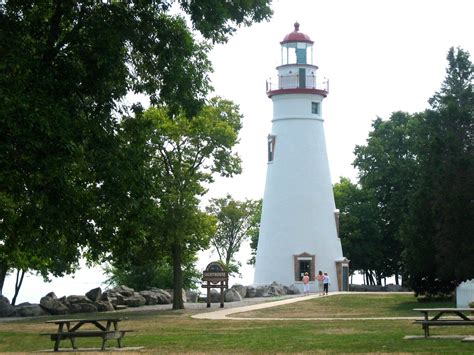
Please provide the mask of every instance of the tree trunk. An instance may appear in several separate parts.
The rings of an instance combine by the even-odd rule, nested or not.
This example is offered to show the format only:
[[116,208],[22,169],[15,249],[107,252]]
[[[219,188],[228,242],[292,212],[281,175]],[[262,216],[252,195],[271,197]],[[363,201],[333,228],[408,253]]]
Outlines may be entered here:
[[399,283],[399,276],[397,272],[395,275],[395,283],[398,287]]
[[176,241],[172,246],[173,270],[173,310],[184,309],[184,304],[182,294],[183,277],[182,273],[181,262],[182,262],[181,257],[181,247]]
[[3,262],[0,262],[0,295],[4,294],[3,293],[3,288],[6,275],[8,271],[8,267],[7,263]]
[[[24,277],[26,270],[22,269],[18,269],[17,272],[15,286],[15,291],[11,304],[14,305],[15,305],[17,297],[19,293],[20,288],[21,288]],[[21,277],[20,275],[21,273]]]

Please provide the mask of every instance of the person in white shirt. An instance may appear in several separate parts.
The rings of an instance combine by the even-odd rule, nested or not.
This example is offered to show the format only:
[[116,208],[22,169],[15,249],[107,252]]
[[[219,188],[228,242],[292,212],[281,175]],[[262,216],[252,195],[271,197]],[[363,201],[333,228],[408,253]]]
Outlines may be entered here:
[[330,278],[327,273],[324,273],[324,278],[323,282],[324,290],[323,294],[328,294],[328,288],[330,284]]

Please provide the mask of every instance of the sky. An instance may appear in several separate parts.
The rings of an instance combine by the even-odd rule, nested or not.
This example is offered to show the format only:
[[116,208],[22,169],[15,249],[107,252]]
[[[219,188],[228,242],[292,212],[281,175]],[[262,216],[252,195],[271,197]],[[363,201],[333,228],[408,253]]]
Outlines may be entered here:
[[[329,94],[322,104],[326,142],[332,181],[337,182],[342,175],[356,181],[358,172],[352,167],[354,146],[365,144],[373,120],[377,118],[388,119],[393,111],[419,112],[429,107],[427,100],[438,90],[445,76],[446,56],[450,47],[460,47],[474,55],[474,0],[273,0],[272,5],[274,14],[270,21],[239,28],[226,44],[217,45],[209,55],[215,69],[211,76],[216,95],[229,99],[240,105],[240,111],[244,115],[239,145],[235,148],[242,160],[243,173],[231,179],[217,178],[205,198],[223,197],[228,193],[238,200],[263,198],[267,163],[266,138],[271,131],[272,103],[265,93],[265,81],[276,76],[276,68],[280,63],[280,43],[287,34],[293,31],[295,21],[300,23],[300,32],[306,33],[314,42],[314,64],[319,67],[317,76],[329,78]],[[54,291],[59,296],[85,293],[92,288],[100,286],[105,279],[99,268],[88,269],[84,266],[74,277],[55,279],[50,283],[44,283],[41,278],[30,276],[25,278],[17,303],[26,301],[37,303],[47,292]],[[245,264],[251,254],[248,245],[244,245],[237,258],[242,262],[242,278],[231,279],[229,284],[238,283],[248,285],[253,282],[253,268]],[[215,254],[202,252],[197,268],[202,271],[208,263],[215,260]],[[4,287],[4,295],[11,300],[14,286],[14,276],[9,276]]]

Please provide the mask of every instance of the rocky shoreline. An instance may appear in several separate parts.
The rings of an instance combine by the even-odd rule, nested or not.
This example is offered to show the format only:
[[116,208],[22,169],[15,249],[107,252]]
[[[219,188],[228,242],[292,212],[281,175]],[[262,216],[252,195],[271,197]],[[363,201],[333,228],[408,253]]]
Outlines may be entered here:
[[[143,306],[172,304],[173,295],[172,290],[153,288],[138,292],[131,288],[124,286],[119,286],[102,292],[101,288],[95,288],[89,291],[84,295],[71,295],[58,298],[53,291],[41,298],[40,304],[23,303],[13,306],[7,298],[0,295],[0,317],[32,317],[46,315],[56,315],[80,313],[106,312],[126,309],[130,307],[134,308]],[[225,291],[225,302],[239,302],[246,298],[269,297],[300,294],[298,288],[294,285],[288,287],[273,282],[271,285],[257,286],[234,285]],[[207,299],[196,291],[189,291],[183,290],[182,295],[184,303],[205,303]],[[211,303],[220,303],[220,291],[211,288]]]

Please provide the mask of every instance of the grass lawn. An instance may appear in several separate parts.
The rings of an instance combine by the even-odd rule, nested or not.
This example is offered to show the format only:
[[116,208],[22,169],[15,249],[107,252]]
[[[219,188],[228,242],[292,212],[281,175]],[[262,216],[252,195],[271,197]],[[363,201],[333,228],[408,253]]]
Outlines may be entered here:
[[[143,346],[143,352],[164,353],[278,353],[325,352],[358,353],[474,353],[474,343],[463,343],[459,340],[451,339],[430,339],[406,340],[402,338],[406,335],[423,335],[421,326],[412,324],[412,320],[370,320],[366,321],[348,320],[320,321],[308,320],[225,320],[221,321],[192,319],[190,315],[200,312],[196,310],[169,311],[144,311],[120,313],[120,316],[128,317],[121,327],[136,330],[125,337],[124,345],[128,347]],[[307,317],[348,317],[361,316],[365,317],[394,316],[419,316],[410,309],[420,307],[455,306],[451,304],[418,304],[412,296],[402,295],[367,295],[349,294],[338,296],[326,297],[239,315],[241,316],[280,317],[300,317],[302,313]],[[54,326],[43,322],[54,317],[42,317],[34,320],[27,320],[0,322],[0,352],[27,352],[45,349],[52,349],[53,343],[47,336],[39,336],[39,333],[54,331]],[[436,327],[430,332],[434,335],[445,335],[452,334],[473,335],[474,327]],[[79,347],[100,347],[100,338],[77,339]],[[61,347],[69,347],[70,343],[63,341]],[[115,345],[112,340],[108,345]]]
[[411,294],[359,294],[355,293],[348,295],[338,295],[327,297],[318,298],[273,308],[269,308],[250,312],[240,313],[232,315],[234,317],[251,318],[255,317],[260,318],[275,318],[279,317],[288,318],[333,318],[372,317],[417,317],[422,315],[412,310],[416,308],[456,307],[453,302],[422,303],[418,303],[415,297]]

